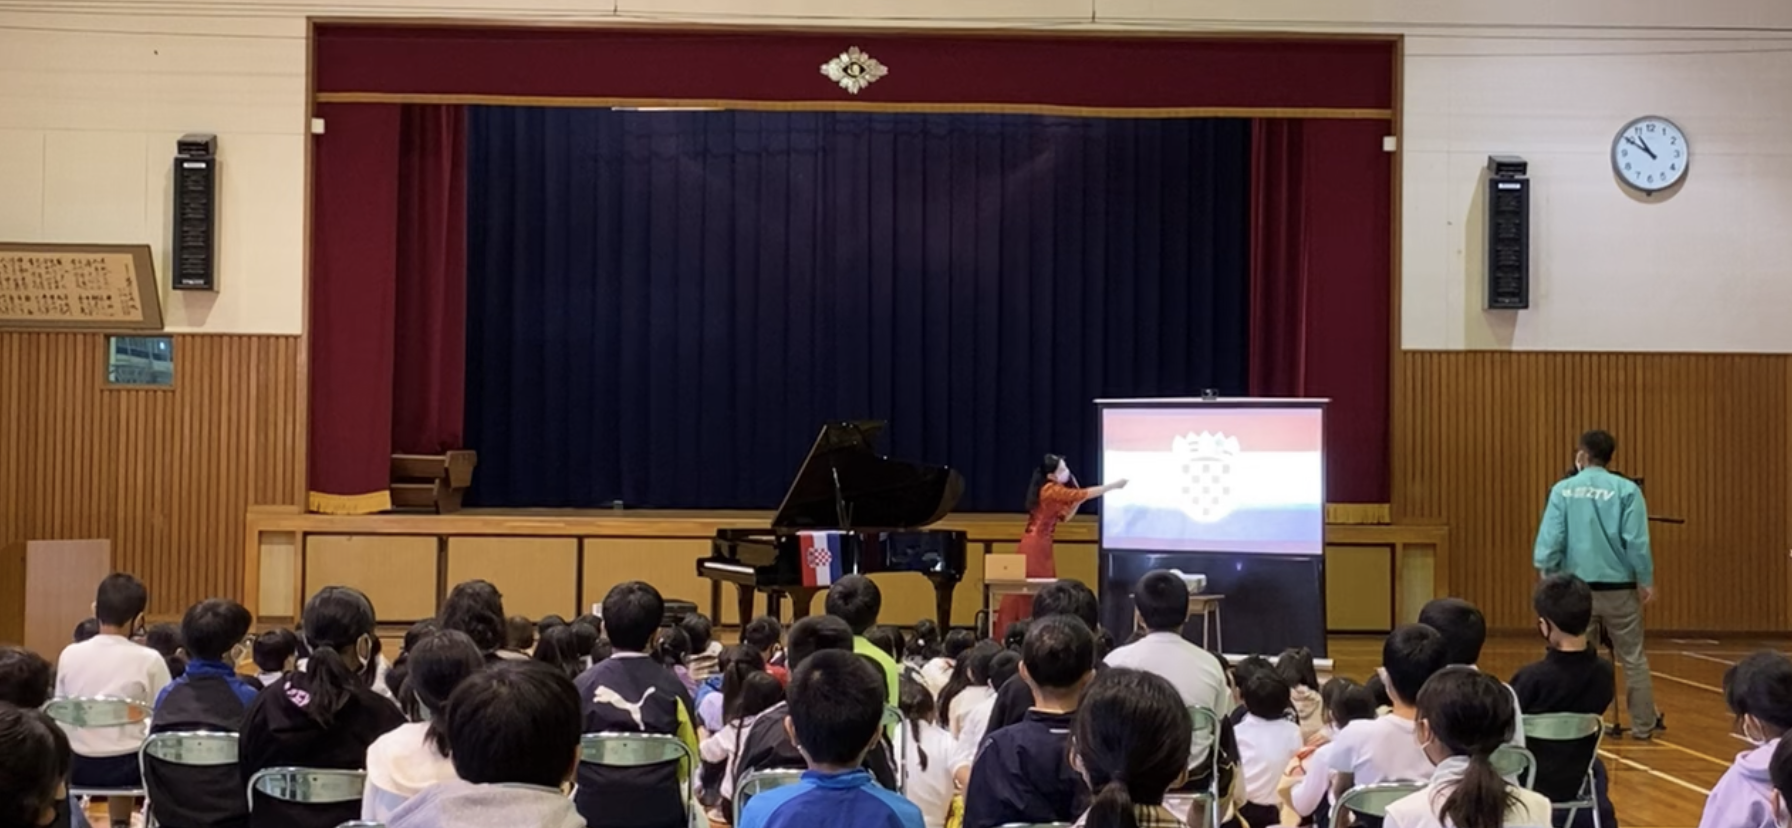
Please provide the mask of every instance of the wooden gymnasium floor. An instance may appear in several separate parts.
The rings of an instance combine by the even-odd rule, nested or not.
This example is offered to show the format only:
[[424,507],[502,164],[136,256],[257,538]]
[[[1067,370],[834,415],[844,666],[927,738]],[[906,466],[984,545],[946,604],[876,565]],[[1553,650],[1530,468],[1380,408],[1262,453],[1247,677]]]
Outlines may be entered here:
[[[1606,740],[1601,749],[1611,776],[1611,794],[1620,824],[1626,828],[1696,828],[1707,794],[1746,743],[1733,734],[1732,720],[1722,700],[1722,674],[1733,662],[1758,649],[1788,650],[1787,642],[1717,636],[1693,639],[1653,638],[1648,647],[1657,706],[1665,713],[1667,728],[1650,743],[1638,743],[1630,739]],[[1512,637],[1489,640],[1480,667],[1506,680],[1522,665],[1542,657],[1541,639]],[[1330,644],[1336,673],[1360,680],[1367,677],[1379,663],[1380,637],[1332,637]]]

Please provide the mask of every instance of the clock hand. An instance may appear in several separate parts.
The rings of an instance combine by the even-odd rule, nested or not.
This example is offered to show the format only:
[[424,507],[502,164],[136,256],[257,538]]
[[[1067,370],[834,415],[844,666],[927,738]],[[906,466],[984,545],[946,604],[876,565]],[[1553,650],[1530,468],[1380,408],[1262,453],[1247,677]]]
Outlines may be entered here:
[[1649,155],[1653,161],[1657,156],[1648,148],[1646,144],[1641,142],[1637,138],[1627,135],[1623,139],[1628,143]]
[[1658,160],[1658,158],[1647,143],[1646,139],[1639,133],[1636,137],[1640,143],[1640,148],[1654,160]]

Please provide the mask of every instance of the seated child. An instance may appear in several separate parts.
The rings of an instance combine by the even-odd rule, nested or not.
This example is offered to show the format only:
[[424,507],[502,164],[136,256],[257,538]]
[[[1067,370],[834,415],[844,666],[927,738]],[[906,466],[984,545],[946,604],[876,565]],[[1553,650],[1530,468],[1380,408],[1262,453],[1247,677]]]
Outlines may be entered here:
[[263,687],[272,685],[286,673],[292,670],[297,659],[298,637],[291,629],[278,628],[264,632],[257,636],[252,646],[252,657],[258,671],[257,679]]
[[[365,669],[375,658],[376,623],[374,607],[364,594],[352,588],[332,586],[322,588],[308,600],[303,611],[303,636],[311,652],[303,668],[287,674],[255,698],[246,715],[240,738],[239,763],[245,781],[262,769],[293,766],[358,770],[365,767],[367,748],[381,736],[406,722],[397,705],[374,689],[372,671]],[[294,804],[257,795],[253,813],[254,828],[308,828],[322,824],[337,824],[359,818],[359,802],[338,805]]]
[[[685,686],[671,669],[653,657],[664,614],[664,602],[656,588],[638,580],[613,586],[603,601],[603,618],[616,655],[594,665],[576,679],[585,715],[580,733],[612,732],[666,734],[678,737],[697,752],[696,717]],[[575,797],[579,812],[592,828],[684,828],[690,806],[679,782],[677,762],[630,768],[581,764],[578,769],[578,785]],[[676,626],[664,630],[666,634],[682,637]]]
[[1271,669],[1254,672],[1239,690],[1247,713],[1234,727],[1245,788],[1245,802],[1239,807],[1239,814],[1250,826],[1273,826],[1279,822],[1278,787],[1286,766],[1303,745],[1300,726],[1291,719],[1291,689],[1277,670]]
[[1334,774],[1329,770],[1330,739],[1351,722],[1376,718],[1376,703],[1367,688],[1346,677],[1334,677],[1322,687],[1324,729],[1317,737],[1318,745],[1311,743],[1296,756],[1287,774],[1288,802],[1291,813],[1284,812],[1283,824],[1304,824],[1306,818],[1318,813],[1332,791]]
[[1340,730],[1332,740],[1326,766],[1336,774],[1334,789],[1340,793],[1351,786],[1398,780],[1423,781],[1430,778],[1435,768],[1415,736],[1415,699],[1430,677],[1446,666],[1448,654],[1440,634],[1428,626],[1415,624],[1398,627],[1384,642],[1381,670],[1392,704],[1392,712],[1371,720],[1357,721]]
[[1166,793],[1184,780],[1192,736],[1192,723],[1179,691],[1160,675],[1124,668],[1110,668],[1090,681],[1075,718],[1072,763],[1093,793],[1089,806],[1076,823],[1083,828],[1187,828],[1183,819],[1163,806]]
[[[1592,617],[1592,592],[1587,584],[1571,574],[1558,574],[1543,579],[1534,590],[1533,603],[1548,648],[1543,660],[1521,668],[1510,681],[1522,714],[1575,713],[1601,715],[1614,700],[1614,669],[1612,663],[1599,657],[1586,636]],[[1534,789],[1556,802],[1571,801],[1580,797],[1590,762],[1594,764],[1595,790],[1601,826],[1617,824],[1607,790],[1605,766],[1594,754],[1599,738],[1596,734],[1577,744],[1544,740],[1527,744],[1537,761]],[[1593,814],[1583,811],[1576,815],[1577,824],[1591,825]],[[1557,819],[1566,820],[1567,812],[1560,812]]]
[[789,674],[785,661],[783,649],[783,640],[784,632],[781,622],[776,618],[768,615],[755,618],[742,629],[742,642],[758,650],[766,661],[767,671],[784,684],[788,684]]
[[59,820],[58,808],[67,798],[66,780],[70,771],[71,759],[70,743],[64,732],[42,712],[0,703],[0,826],[51,826]]
[[1723,681],[1726,701],[1736,720],[1740,735],[1754,747],[1741,753],[1710,792],[1700,823],[1700,828],[1776,828],[1776,818],[1771,806],[1773,787],[1771,771],[1772,757],[1792,725],[1792,659],[1773,651],[1759,651],[1726,670]]
[[964,796],[964,828],[993,828],[1011,823],[1069,822],[1088,807],[1088,786],[1068,764],[1067,742],[1082,690],[1093,674],[1095,645],[1093,632],[1076,616],[1058,615],[1033,620],[1023,644],[1020,675],[1033,690],[1034,703],[1019,723],[991,731],[973,764]]
[[900,708],[908,726],[901,740],[906,796],[921,809],[927,828],[944,828],[956,789],[952,766],[955,744],[952,735],[935,723],[935,708],[932,696],[917,677],[905,673],[901,680]]
[[[241,731],[247,710],[263,689],[259,682],[241,679],[227,659],[231,649],[245,637],[253,622],[247,609],[233,601],[212,598],[190,607],[181,622],[181,635],[191,659],[184,674],[167,686],[156,701],[152,732],[216,731],[233,733]],[[245,781],[235,765],[196,767],[176,765],[147,757],[142,761],[151,783],[165,794],[151,804],[151,816],[162,826],[244,826],[248,821],[247,803],[240,793]]]
[[458,778],[448,757],[445,707],[453,691],[470,676],[482,670],[486,662],[478,646],[464,633],[454,630],[439,630],[408,648],[403,657],[407,677],[400,694],[422,714],[422,720],[405,724],[381,736],[368,749],[366,759],[367,779],[363,794],[361,819],[374,822],[386,821],[398,807],[432,785]]
[[925,828],[921,811],[912,803],[876,784],[862,766],[866,755],[881,737],[886,679],[872,663],[851,653],[833,650],[816,653],[797,666],[790,682],[789,727],[809,766],[800,782],[760,794],[746,804],[740,828],[802,828],[825,825],[849,825],[858,828]]
[[700,613],[691,613],[681,620],[680,625],[690,642],[690,653],[685,661],[694,682],[701,683],[719,671],[719,657],[725,647],[713,638],[713,625],[710,618]]
[[1415,733],[1436,768],[1425,788],[1388,806],[1383,825],[1387,828],[1491,828],[1543,826],[1551,823],[1551,805],[1544,796],[1506,782],[1492,763],[1493,753],[1507,743],[1517,715],[1508,689],[1497,679],[1466,666],[1451,666],[1434,675],[1417,695]]
[[498,826],[528,826],[532,828],[581,828],[585,825],[570,799],[560,791],[579,763],[581,700],[573,682],[551,666],[531,661],[508,661],[473,673],[454,690],[446,707],[445,733],[453,747],[454,779],[429,787],[392,813],[390,828],[494,828]]
[[1311,744],[1324,728],[1322,689],[1311,650],[1303,647],[1286,650],[1277,659],[1275,665],[1277,671],[1292,688],[1291,697],[1292,706],[1304,739]]
[[721,766],[721,771],[714,779],[719,801],[732,800],[737,757],[746,734],[760,714],[785,700],[784,687],[767,672],[737,666],[730,676],[727,687],[722,694],[724,725],[702,741],[699,752],[703,762]]
[[[113,697],[153,703],[171,680],[166,660],[160,652],[134,643],[129,637],[141,627],[148,592],[142,583],[129,574],[115,573],[104,579],[98,587],[94,607],[100,630],[94,638],[66,647],[59,658],[55,690],[56,697]],[[146,726],[138,724],[104,728],[66,728],[72,753],[72,784],[83,787],[132,788],[142,785],[137,753],[146,735]],[[114,827],[129,825],[134,805],[132,797],[111,797],[108,801],[108,818]]]
[[512,615],[506,621],[505,647],[497,654],[502,658],[513,660],[526,660],[530,657],[536,641],[536,625],[524,616]]

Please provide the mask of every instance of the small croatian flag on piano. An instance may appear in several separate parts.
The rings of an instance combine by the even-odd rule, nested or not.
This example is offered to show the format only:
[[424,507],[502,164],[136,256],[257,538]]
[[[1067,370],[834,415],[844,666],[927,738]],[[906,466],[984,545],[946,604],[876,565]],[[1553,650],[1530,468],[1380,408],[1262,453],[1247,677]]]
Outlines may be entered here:
[[802,582],[805,587],[828,587],[842,576],[842,554],[843,532],[799,532],[799,544],[802,555]]

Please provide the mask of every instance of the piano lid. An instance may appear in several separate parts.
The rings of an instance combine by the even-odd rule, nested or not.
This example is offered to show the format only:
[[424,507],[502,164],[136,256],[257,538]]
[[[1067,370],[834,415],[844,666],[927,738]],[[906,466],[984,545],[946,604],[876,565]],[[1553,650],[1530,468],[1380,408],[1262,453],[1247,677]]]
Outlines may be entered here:
[[890,460],[878,455],[873,442],[886,423],[874,421],[828,423],[823,426],[773,519],[773,529],[915,528],[937,522],[955,507],[963,491],[963,478],[955,469]]

